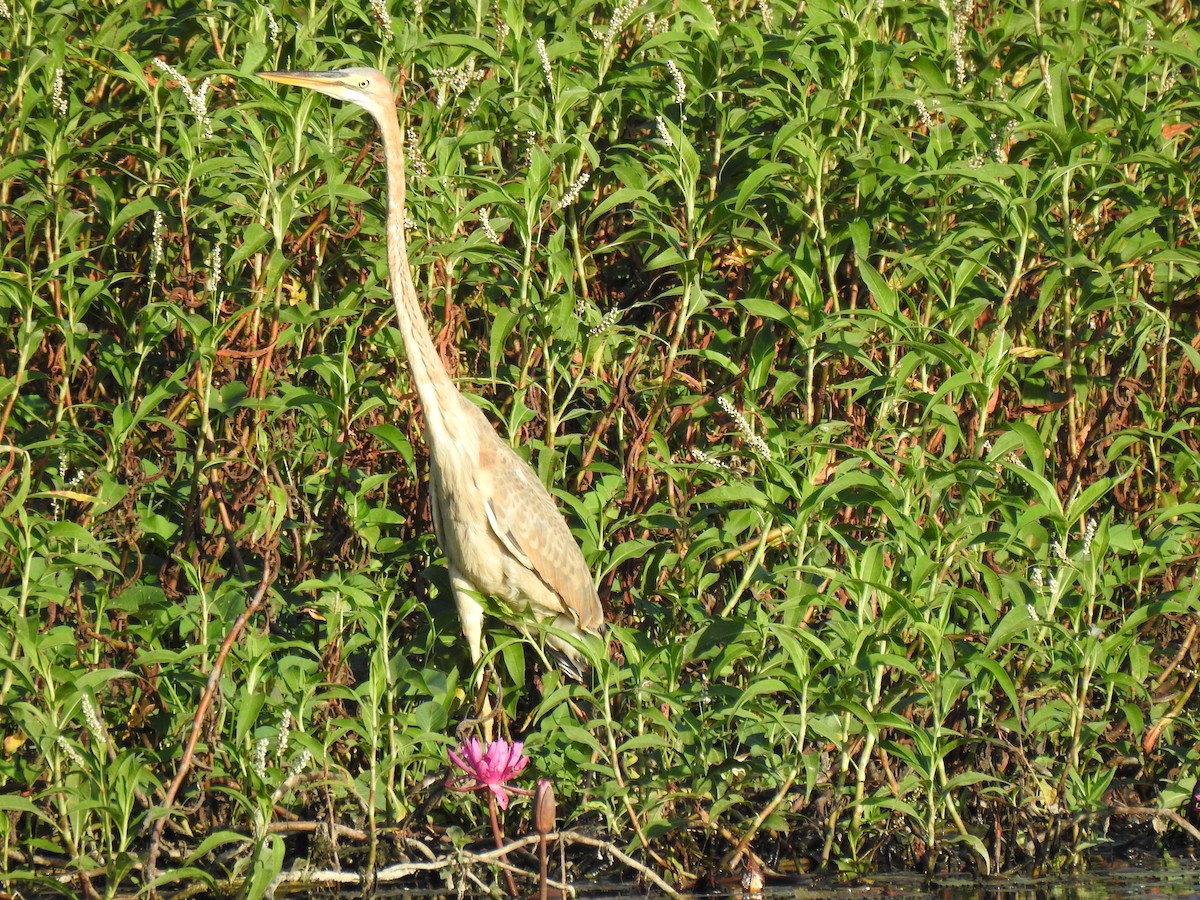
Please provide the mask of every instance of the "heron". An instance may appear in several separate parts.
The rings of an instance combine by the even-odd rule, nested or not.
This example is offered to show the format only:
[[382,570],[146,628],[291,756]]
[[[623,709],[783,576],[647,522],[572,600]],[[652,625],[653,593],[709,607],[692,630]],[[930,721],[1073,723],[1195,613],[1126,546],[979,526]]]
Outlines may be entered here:
[[564,673],[581,680],[587,661],[572,640],[583,641],[602,632],[605,617],[591,572],[560,510],[535,472],[497,433],[479,407],[460,393],[444,366],[427,327],[410,270],[405,233],[406,188],[404,143],[391,81],[374,68],[354,67],[331,71],[272,71],[259,74],[269,81],[306,88],[359,106],[373,116],[382,137],[386,168],[387,199],[386,238],[391,291],[410,375],[422,408],[430,462],[429,481],[434,530],[446,559],[453,596],[475,671],[482,680],[484,597],[497,598],[513,615],[508,620],[524,633],[529,617],[547,625],[545,641]]

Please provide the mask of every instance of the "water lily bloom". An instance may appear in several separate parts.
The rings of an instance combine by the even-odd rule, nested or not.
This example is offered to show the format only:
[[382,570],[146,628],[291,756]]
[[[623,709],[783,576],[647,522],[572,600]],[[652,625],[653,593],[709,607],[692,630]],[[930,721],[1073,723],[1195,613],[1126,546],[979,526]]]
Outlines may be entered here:
[[449,751],[450,760],[469,777],[474,779],[477,784],[464,790],[490,789],[501,809],[507,808],[509,798],[506,783],[520,773],[529,761],[529,757],[523,754],[523,742],[510,742],[503,740],[491,741],[485,748],[479,739],[473,738],[464,743],[460,753]]

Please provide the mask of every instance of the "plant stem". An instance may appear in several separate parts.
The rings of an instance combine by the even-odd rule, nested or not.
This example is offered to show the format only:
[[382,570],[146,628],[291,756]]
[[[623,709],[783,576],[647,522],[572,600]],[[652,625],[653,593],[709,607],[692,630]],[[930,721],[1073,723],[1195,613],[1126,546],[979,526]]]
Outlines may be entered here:
[[[505,841],[498,820],[497,801],[494,793],[487,791],[491,823],[496,846],[500,851],[504,847]],[[516,897],[520,896],[510,869],[505,869],[504,872],[510,896]],[[499,855],[503,862],[507,863],[507,855],[503,852]]]

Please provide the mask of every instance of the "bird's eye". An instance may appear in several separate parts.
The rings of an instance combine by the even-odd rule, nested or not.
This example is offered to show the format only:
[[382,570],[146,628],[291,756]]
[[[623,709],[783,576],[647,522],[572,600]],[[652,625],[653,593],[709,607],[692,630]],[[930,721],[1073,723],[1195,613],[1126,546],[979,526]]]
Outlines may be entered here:
[[368,79],[364,78],[359,81],[358,85],[360,89],[364,89],[368,88],[370,83]]

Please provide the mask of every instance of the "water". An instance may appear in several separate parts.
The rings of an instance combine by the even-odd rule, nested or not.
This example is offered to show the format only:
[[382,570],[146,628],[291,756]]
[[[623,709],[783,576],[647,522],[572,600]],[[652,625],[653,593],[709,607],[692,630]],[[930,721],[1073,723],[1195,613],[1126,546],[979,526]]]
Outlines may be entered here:
[[[929,880],[917,875],[894,874],[846,879],[814,878],[795,882],[787,886],[769,885],[760,896],[765,900],[873,900],[880,897],[889,900],[1127,900],[1156,900],[1160,898],[1190,898],[1200,900],[1200,862],[1185,860],[1108,867],[1076,875],[1061,875],[1039,878],[1017,876],[989,879],[953,876],[937,877]],[[706,895],[713,898],[742,898],[739,892]],[[628,897],[646,897],[644,893],[630,893]]]
[[[736,886],[725,892],[709,892],[684,895],[689,900],[878,900],[1158,900],[1162,898],[1183,898],[1200,900],[1200,861],[1144,860],[1133,863],[1114,863],[1079,874],[1067,874],[1036,878],[1016,875],[990,879],[961,876],[940,876],[928,880],[919,875],[895,874],[841,878],[812,876],[787,879],[788,883],[770,882],[761,894],[744,896]],[[607,883],[575,884],[578,900],[643,900],[665,896],[634,884]],[[429,900],[457,896],[440,891],[406,890],[399,885],[377,892],[373,897]],[[277,896],[297,896],[294,889],[281,891]],[[362,896],[357,890],[339,895],[346,898]],[[536,889],[531,887],[526,896],[537,897]],[[339,896],[335,890],[326,896]]]
[[[1193,860],[1177,861],[1167,860],[1120,865],[1114,864],[1076,875],[1070,874],[1036,878],[1021,876],[985,879],[962,876],[942,876],[927,880],[920,875],[894,874],[848,878],[819,877],[790,879],[788,884],[772,883],[759,895],[744,895],[738,890],[685,895],[696,900],[744,900],[755,896],[766,900],[953,900],[1158,900],[1162,898],[1188,898],[1200,900],[1200,863]],[[643,890],[631,885],[611,885],[588,887],[576,884],[579,900],[643,900],[664,895]]]

